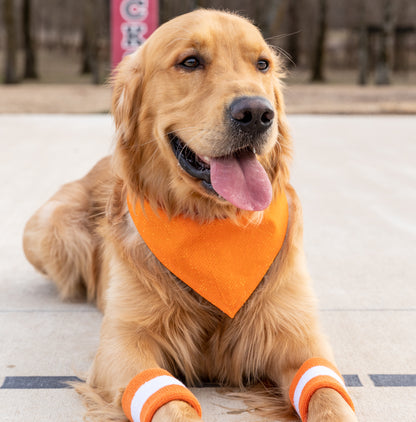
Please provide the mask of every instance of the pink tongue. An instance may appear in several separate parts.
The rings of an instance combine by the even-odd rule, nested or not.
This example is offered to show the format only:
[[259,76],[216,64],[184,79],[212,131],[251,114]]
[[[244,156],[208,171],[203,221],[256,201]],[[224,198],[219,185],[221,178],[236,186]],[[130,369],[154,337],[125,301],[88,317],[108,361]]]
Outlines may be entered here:
[[235,156],[215,158],[211,158],[210,162],[211,172],[211,182],[214,189],[221,196],[235,206],[243,210],[260,211],[268,207],[272,198],[272,189],[270,181],[267,174],[262,166],[258,161],[254,153],[249,151],[245,151]]

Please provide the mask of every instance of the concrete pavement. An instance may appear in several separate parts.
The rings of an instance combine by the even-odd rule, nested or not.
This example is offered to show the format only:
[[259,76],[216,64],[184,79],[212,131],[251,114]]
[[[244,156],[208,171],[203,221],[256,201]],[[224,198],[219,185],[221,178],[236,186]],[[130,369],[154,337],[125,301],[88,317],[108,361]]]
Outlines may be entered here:
[[[289,116],[295,145],[291,179],[301,198],[304,209],[306,255],[320,305],[322,322],[333,346],[340,370],[345,375],[361,422],[412,422],[416,420],[416,141],[416,116],[357,116],[353,117],[317,116]],[[56,388],[60,379],[83,374],[89,367],[98,343],[101,316],[93,306],[82,303],[64,303],[60,301],[52,284],[37,273],[25,260],[21,247],[21,237],[25,221],[61,184],[81,176],[100,158],[112,149],[112,119],[106,115],[0,115],[0,229],[0,421],[11,422],[81,421],[83,409],[73,390]],[[201,400],[205,422],[260,422],[261,418],[225,408],[243,405],[223,398],[211,389],[198,389],[194,391]]]

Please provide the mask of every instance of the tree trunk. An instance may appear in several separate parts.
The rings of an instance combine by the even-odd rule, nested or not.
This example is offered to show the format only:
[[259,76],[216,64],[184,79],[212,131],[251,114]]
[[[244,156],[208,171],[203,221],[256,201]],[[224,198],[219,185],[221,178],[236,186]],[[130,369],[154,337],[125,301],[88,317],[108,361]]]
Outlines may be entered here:
[[284,6],[284,0],[258,0],[252,3],[254,7],[252,15],[256,24],[261,28],[263,35],[266,39],[272,36],[276,26],[279,26],[276,21],[278,21],[281,16],[279,12],[283,4]]
[[393,19],[393,0],[384,0],[384,12],[381,35],[380,38],[380,44],[375,73],[375,83],[378,85],[386,85],[390,84],[391,62],[391,54],[390,54],[393,41],[394,24]]
[[195,0],[159,0],[159,19],[160,25],[179,15],[190,12],[196,8],[202,6],[203,2]]
[[91,70],[89,54],[89,44],[86,18],[84,17],[84,22],[82,30],[81,39],[81,74],[83,75],[91,73]]
[[34,46],[31,29],[31,0],[24,0],[23,3],[22,15],[23,21],[23,39],[24,43],[25,59],[24,78],[38,79],[36,68],[36,58]]
[[3,0],[3,15],[6,37],[5,43],[6,43],[5,61],[4,74],[4,83],[8,84],[17,83],[17,71],[16,66],[17,46],[15,21],[14,10],[14,4],[13,0]]
[[85,33],[85,43],[82,49],[82,71],[85,72],[89,70],[92,75],[92,81],[95,85],[100,83],[99,55],[98,52],[98,25],[96,13],[96,6],[97,8],[96,0],[85,0],[84,5],[84,13],[85,25],[84,29]]
[[358,56],[359,70],[358,85],[366,85],[368,78],[369,53],[368,48],[368,37],[366,17],[366,10],[365,3],[364,0],[361,4],[360,17],[360,30],[359,47]]
[[294,66],[298,65],[299,61],[299,32],[301,28],[299,16],[299,0],[289,0],[287,13],[287,17],[289,22],[289,29],[287,51],[291,60],[291,65]]
[[314,50],[314,54],[312,60],[312,71],[311,82],[320,82],[324,81],[323,67],[324,66],[325,41],[327,29],[327,0],[319,0],[318,34]]

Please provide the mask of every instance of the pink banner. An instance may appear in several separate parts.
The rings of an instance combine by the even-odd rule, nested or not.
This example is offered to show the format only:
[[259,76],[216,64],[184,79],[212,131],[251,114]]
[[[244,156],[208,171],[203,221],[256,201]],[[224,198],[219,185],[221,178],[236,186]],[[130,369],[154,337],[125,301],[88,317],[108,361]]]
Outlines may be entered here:
[[116,66],[124,56],[133,52],[145,41],[158,26],[158,0],[112,0],[111,20],[112,36],[112,69]]

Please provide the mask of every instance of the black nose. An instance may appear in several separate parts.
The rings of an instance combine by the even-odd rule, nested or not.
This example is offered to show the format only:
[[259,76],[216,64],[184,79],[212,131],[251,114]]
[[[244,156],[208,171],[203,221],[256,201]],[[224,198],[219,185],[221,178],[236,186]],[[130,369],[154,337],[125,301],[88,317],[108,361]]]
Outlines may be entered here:
[[269,128],[273,121],[275,113],[271,104],[266,98],[256,96],[250,97],[245,96],[234,99],[229,108],[232,121],[239,129],[249,133],[259,133],[263,132]]

